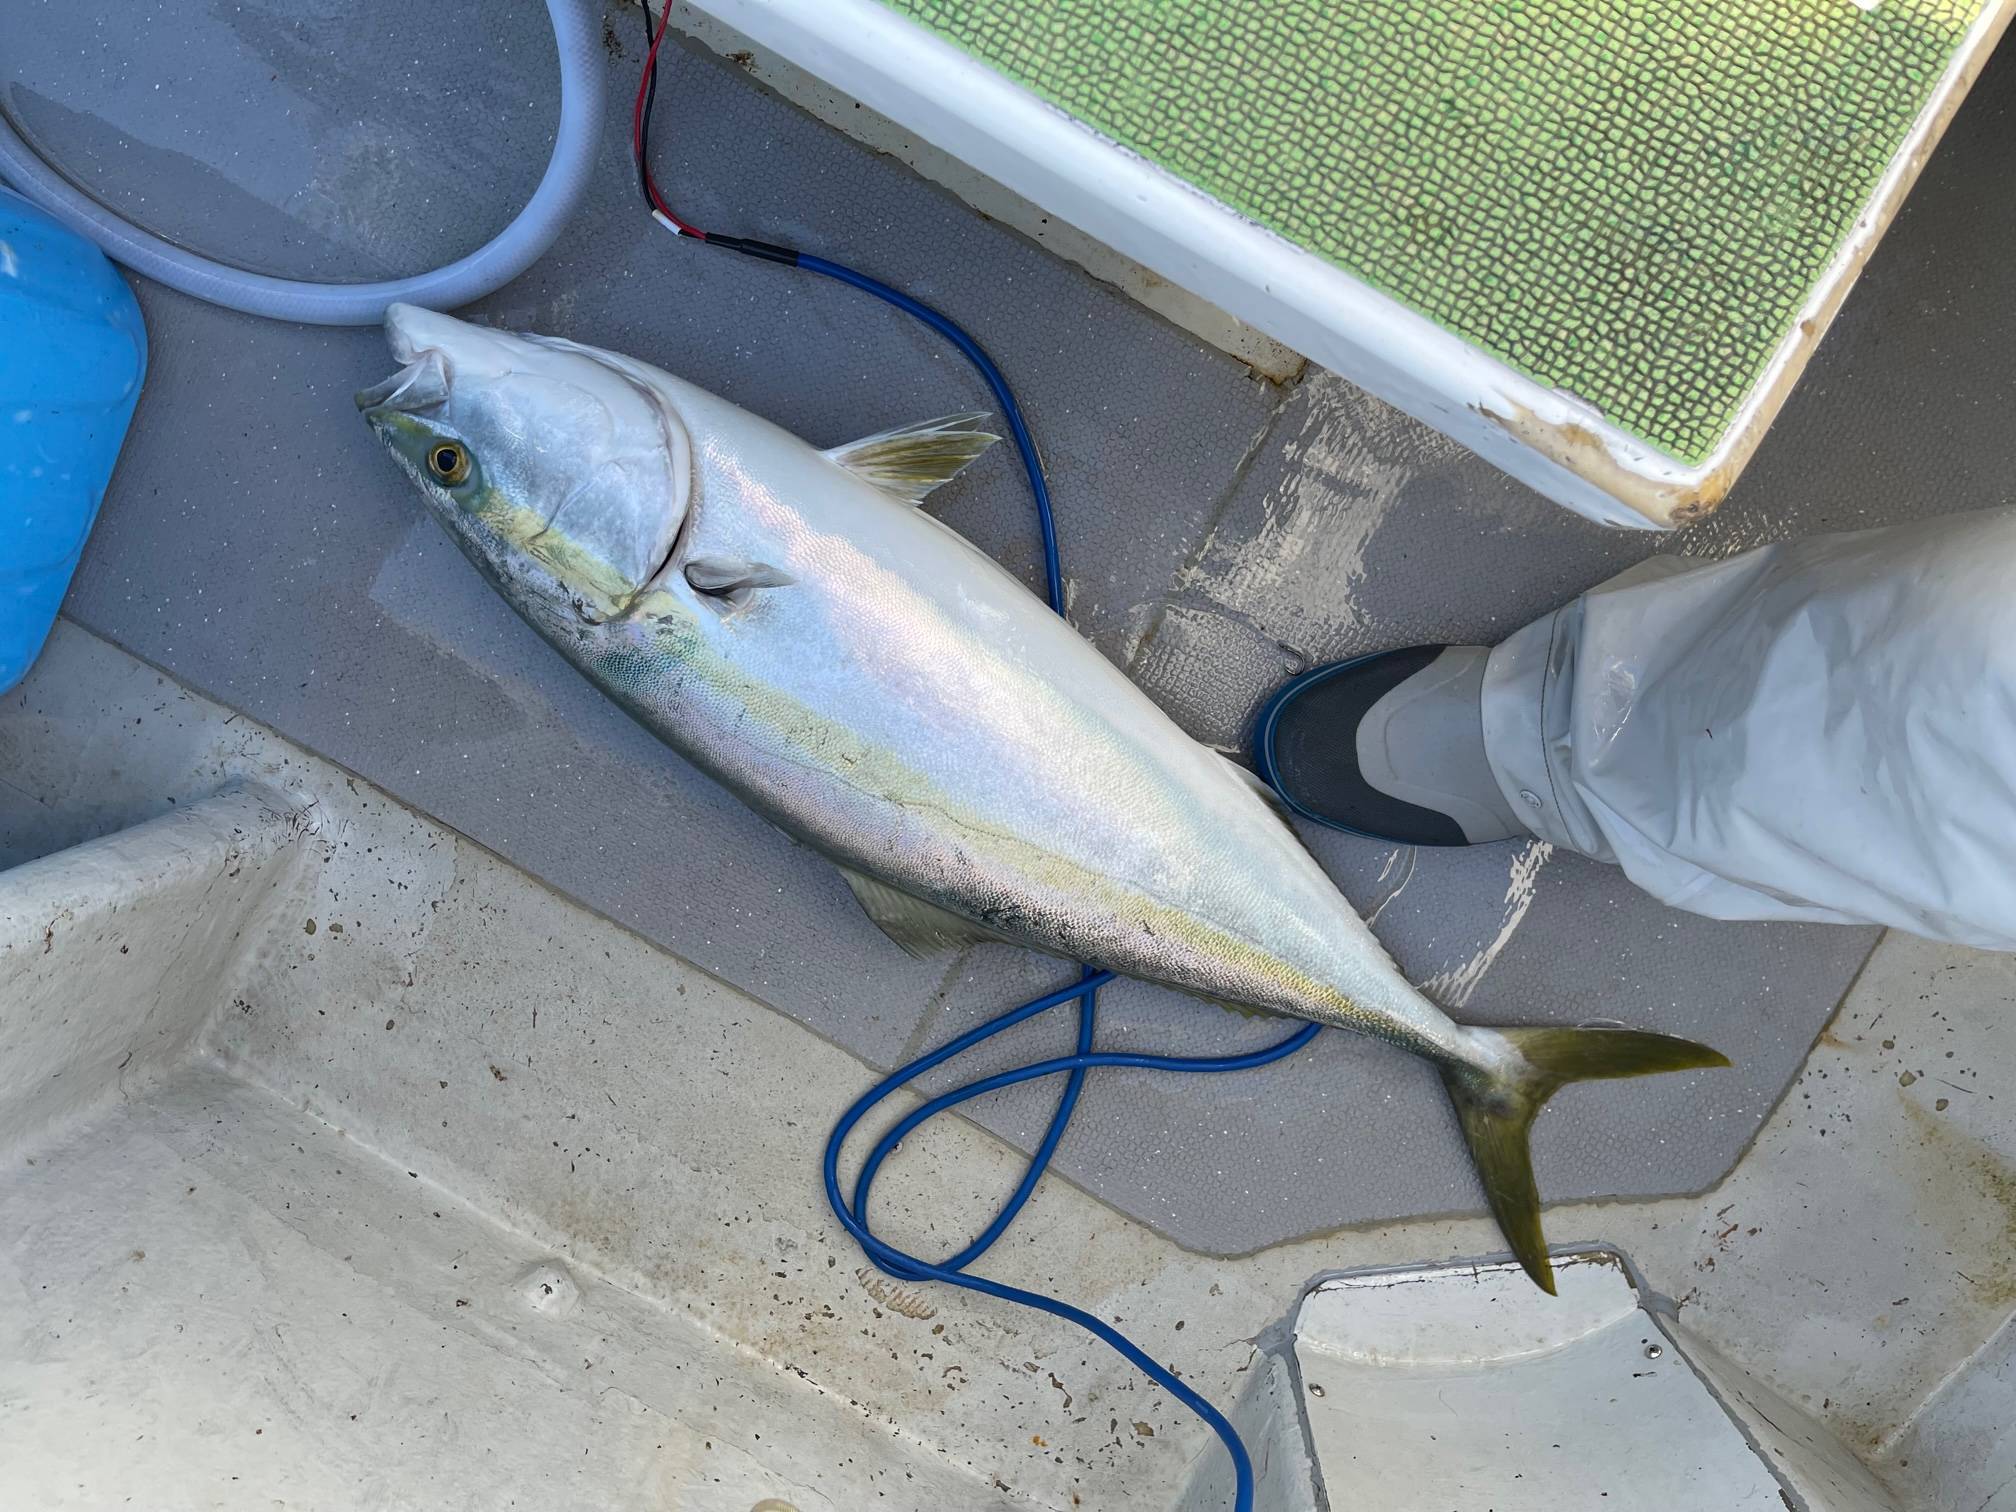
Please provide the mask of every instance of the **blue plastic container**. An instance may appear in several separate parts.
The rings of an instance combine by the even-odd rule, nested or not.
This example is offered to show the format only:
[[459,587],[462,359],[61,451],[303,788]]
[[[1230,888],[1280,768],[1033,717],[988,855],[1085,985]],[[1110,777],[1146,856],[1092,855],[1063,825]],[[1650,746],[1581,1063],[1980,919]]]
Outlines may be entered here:
[[147,344],[143,319],[131,291],[102,252],[17,195],[0,187],[0,693],[17,683],[41,651],[91,528],[137,401],[146,366]]

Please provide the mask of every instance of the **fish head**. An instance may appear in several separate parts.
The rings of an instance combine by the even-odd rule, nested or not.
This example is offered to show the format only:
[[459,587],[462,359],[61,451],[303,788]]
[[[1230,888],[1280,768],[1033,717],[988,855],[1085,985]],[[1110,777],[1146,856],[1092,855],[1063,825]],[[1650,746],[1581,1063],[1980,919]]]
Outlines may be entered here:
[[692,448],[685,426],[644,375],[625,359],[565,341],[490,329],[409,305],[393,304],[384,325],[399,372],[355,396],[358,408],[454,539],[523,614],[551,623],[598,624],[622,615],[670,568],[692,502]]

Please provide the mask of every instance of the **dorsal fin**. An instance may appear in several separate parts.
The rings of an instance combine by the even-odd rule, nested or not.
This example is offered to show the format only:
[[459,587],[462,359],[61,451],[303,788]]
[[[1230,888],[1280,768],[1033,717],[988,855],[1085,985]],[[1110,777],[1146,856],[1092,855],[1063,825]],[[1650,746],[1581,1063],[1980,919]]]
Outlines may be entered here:
[[951,478],[1001,438],[979,427],[989,418],[981,413],[964,413],[897,428],[825,451],[831,460],[906,503],[917,505],[934,489]]
[[906,952],[918,958],[976,943],[1001,940],[1000,936],[944,908],[915,898],[887,884],[843,866],[839,870],[869,918]]

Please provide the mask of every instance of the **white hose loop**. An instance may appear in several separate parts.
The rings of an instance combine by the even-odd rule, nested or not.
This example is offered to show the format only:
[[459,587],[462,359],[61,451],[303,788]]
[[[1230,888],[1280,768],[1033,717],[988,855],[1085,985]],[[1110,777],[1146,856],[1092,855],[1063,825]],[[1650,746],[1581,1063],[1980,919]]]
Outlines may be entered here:
[[560,117],[551,158],[538,186],[517,217],[486,245],[439,269],[406,278],[366,283],[327,284],[268,276],[207,259],[135,227],[77,189],[39,157],[0,115],[0,177],[69,228],[93,241],[114,260],[143,275],[205,301],[260,316],[323,325],[379,324],[388,305],[401,301],[439,310],[453,309],[486,295],[522,273],[548,248],[579,206],[596,159],[602,122],[606,62],[601,53],[597,8],[582,0],[546,0],[560,57]]

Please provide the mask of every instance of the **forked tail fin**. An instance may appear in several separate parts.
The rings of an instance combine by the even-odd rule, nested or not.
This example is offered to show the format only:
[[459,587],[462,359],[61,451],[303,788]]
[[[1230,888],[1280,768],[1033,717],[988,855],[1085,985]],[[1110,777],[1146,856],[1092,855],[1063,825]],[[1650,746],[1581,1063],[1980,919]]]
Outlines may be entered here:
[[1543,1229],[1528,1137],[1537,1112],[1560,1087],[1575,1081],[1619,1078],[1731,1065],[1726,1057],[1707,1046],[1674,1037],[1623,1029],[1526,1027],[1495,1030],[1518,1051],[1522,1063],[1512,1072],[1494,1076],[1466,1068],[1444,1066],[1443,1074],[1493,1213],[1507,1241],[1530,1277],[1549,1294],[1556,1292]]

